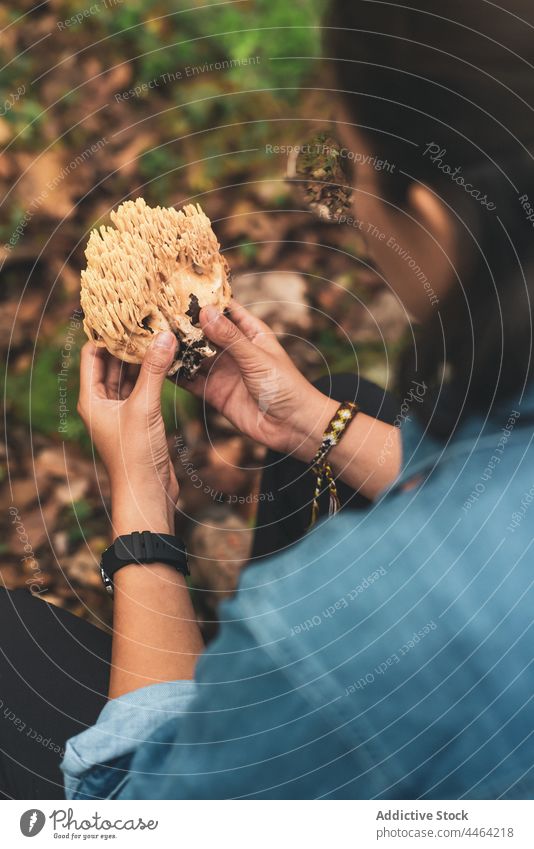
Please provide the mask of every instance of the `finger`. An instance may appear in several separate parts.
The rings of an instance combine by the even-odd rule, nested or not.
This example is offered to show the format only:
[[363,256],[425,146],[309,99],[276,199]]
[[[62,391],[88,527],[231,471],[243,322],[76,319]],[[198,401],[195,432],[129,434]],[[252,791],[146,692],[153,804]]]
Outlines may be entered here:
[[80,401],[87,401],[93,394],[103,398],[107,397],[104,384],[106,373],[106,359],[107,353],[106,349],[100,347],[96,347],[93,343],[88,341],[82,348],[80,362]]
[[256,366],[265,361],[265,353],[249,339],[244,334],[236,325],[220,312],[216,307],[210,305],[203,308],[200,313],[200,320],[203,331],[209,339],[229,354],[242,370]]
[[105,379],[105,387],[108,399],[119,400],[121,396],[120,394],[121,374],[125,364],[120,360],[113,356],[112,355],[107,364],[107,371]]
[[168,371],[176,353],[177,341],[173,333],[169,331],[165,331],[156,335],[145,356],[131,397],[142,396],[149,407],[159,408],[162,388]]
[[134,387],[141,368],[138,364],[128,363],[124,363],[125,367],[122,372],[120,390],[121,398],[125,399],[129,397]]
[[241,304],[234,300],[232,300],[228,308],[231,319],[244,335],[258,346],[276,356],[280,356],[283,352],[276,335],[268,325],[260,319],[255,316],[246,308]]
[[108,398],[112,400],[124,400],[129,397],[140,369],[139,365],[126,362],[111,355],[107,365],[107,371],[105,381],[105,386]]
[[252,340],[259,334],[269,334],[273,335],[272,330],[261,320],[255,316],[247,309],[236,301],[232,300],[229,305],[228,309],[232,320],[247,338]]

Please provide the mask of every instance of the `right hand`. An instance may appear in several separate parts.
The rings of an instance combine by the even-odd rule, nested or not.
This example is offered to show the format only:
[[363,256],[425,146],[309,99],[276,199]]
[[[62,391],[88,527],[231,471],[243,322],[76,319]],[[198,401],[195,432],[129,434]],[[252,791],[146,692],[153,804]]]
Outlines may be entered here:
[[232,321],[213,307],[204,307],[200,313],[200,321],[204,334],[222,350],[216,359],[208,361],[206,371],[197,374],[194,380],[181,382],[184,387],[213,406],[244,434],[274,450],[283,453],[292,453],[306,462],[311,461],[320,443],[324,430],[337,408],[337,403],[321,393],[300,373],[282,347],[269,327],[233,300],[229,308]]

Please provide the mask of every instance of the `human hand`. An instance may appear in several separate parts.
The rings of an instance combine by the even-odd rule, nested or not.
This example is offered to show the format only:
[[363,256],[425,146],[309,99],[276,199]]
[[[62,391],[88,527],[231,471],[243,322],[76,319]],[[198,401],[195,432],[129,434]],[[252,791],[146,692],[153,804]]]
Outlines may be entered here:
[[180,384],[213,406],[243,433],[268,447],[283,453],[293,453],[300,459],[309,462],[315,454],[325,429],[338,405],[318,390],[299,372],[269,327],[233,300],[229,308],[232,321],[213,307],[204,307],[200,313],[200,322],[205,335],[222,350],[215,360],[210,360],[193,381],[184,381]]
[[174,470],[169,455],[161,409],[161,390],[176,349],[176,339],[171,332],[157,334],[141,366],[126,364],[89,342],[82,348],[80,374],[80,391],[78,411],[107,470],[111,485],[114,531],[118,534],[128,533],[134,530],[150,530],[161,533],[174,533],[174,512],[179,490]]

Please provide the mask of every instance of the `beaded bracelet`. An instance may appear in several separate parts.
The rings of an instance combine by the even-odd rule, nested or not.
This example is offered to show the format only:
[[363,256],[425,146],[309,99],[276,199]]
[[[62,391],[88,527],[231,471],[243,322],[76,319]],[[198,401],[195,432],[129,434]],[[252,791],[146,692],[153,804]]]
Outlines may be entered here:
[[356,415],[359,409],[358,405],[352,402],[346,401],[341,403],[326,429],[320,446],[312,462],[311,468],[316,476],[310,527],[315,524],[319,515],[319,498],[325,479],[330,494],[329,507],[329,515],[335,514],[340,508],[340,503],[336,485],[330,464],[326,461],[329,451],[338,444],[346,429]]

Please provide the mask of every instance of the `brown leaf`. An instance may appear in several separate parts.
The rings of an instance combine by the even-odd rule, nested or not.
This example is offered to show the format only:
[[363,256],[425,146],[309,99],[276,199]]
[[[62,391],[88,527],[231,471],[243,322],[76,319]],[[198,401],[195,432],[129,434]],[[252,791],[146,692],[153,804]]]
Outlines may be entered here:
[[98,553],[84,546],[64,559],[63,566],[63,570],[68,581],[77,583],[82,586],[91,586],[96,588],[102,586],[99,570],[99,565],[100,551]]
[[12,496],[8,485],[6,484],[2,489],[0,496],[0,510],[6,510],[12,505],[17,509],[22,511],[31,504],[36,501],[39,496],[42,498],[44,494],[43,490],[39,493],[36,487],[35,481],[31,478],[20,478],[13,481],[11,485],[12,492]]
[[240,494],[247,490],[250,475],[246,469],[241,468],[244,449],[244,441],[242,437],[236,436],[230,438],[213,442],[207,452],[205,464],[199,471],[199,476],[207,487],[211,488],[215,492],[222,492],[230,494]]
[[[15,553],[21,556],[28,555],[36,551],[47,541],[48,537],[54,529],[56,520],[60,510],[60,505],[54,498],[50,498],[40,507],[35,508],[28,512],[21,512],[18,530],[13,529],[10,535],[10,541]],[[25,550],[25,546],[31,547]]]
[[[90,172],[85,163],[76,166],[74,150],[70,153],[49,149],[37,157],[33,154],[21,152],[14,155],[20,176],[16,185],[16,195],[19,204],[32,219],[36,217],[47,217],[55,219],[61,219],[71,217],[76,207],[76,198],[83,194],[89,188],[91,179]],[[73,171],[77,173],[73,180]]]
[[192,534],[189,547],[192,574],[195,585],[214,593],[219,600],[235,591],[239,574],[248,559],[252,542],[253,531],[244,520],[230,513],[225,514],[218,511],[199,518],[199,522]]
[[307,298],[307,283],[304,276],[291,271],[276,270],[269,273],[238,275],[232,283],[233,295],[256,316],[266,322],[275,333],[299,331],[306,335],[312,325],[312,315],[309,309]]

